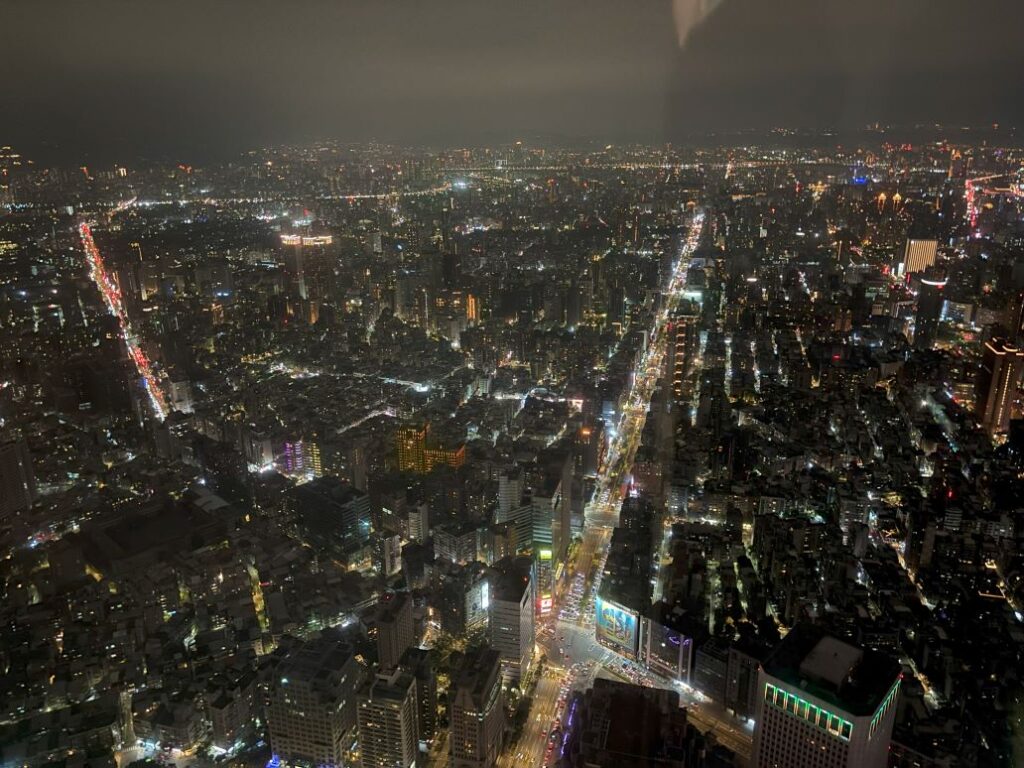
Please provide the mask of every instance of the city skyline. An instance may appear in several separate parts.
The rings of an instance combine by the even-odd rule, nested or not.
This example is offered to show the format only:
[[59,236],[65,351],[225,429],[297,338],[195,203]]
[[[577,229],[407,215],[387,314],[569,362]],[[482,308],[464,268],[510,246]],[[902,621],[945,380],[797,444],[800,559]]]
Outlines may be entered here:
[[[997,0],[970,13],[956,0],[842,3],[728,1],[723,3],[651,2],[484,3],[449,0],[428,4],[301,1],[297,3],[122,3],[106,0],[85,4],[59,0],[49,4],[13,3],[4,6],[3,55],[18,74],[0,83],[0,102],[6,106],[5,140],[44,162],[129,162],[145,157],[194,162],[224,159],[263,145],[318,140],[369,141],[441,146],[482,145],[541,136],[561,141],[685,142],[712,132],[778,127],[854,131],[870,124],[1019,125],[1023,117],[1016,100],[998,96],[1021,90],[1024,58],[1011,33],[1024,19],[1019,3]],[[985,44],[960,39],[963,29],[977,30]]]
[[1006,1],[568,0],[294,0],[10,2],[0,11],[0,126],[0,768],[1010,768],[1024,764],[1024,155],[1022,5]]

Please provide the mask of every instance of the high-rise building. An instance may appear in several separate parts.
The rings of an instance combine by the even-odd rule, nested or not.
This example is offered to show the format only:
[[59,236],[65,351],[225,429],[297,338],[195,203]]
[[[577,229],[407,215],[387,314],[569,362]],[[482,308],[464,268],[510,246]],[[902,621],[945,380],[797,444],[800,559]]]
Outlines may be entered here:
[[28,509],[35,500],[37,491],[30,453],[24,440],[20,439],[0,445],[0,520],[4,520],[13,514]]
[[804,768],[809,765],[824,768],[883,768],[887,766],[890,743],[902,675],[898,662],[882,653],[857,647],[826,633],[820,628],[807,624],[795,627],[768,656],[759,673],[753,749],[753,765],[759,768]]
[[706,633],[706,621],[702,622],[663,602],[659,602],[652,606],[640,623],[640,637],[639,660],[649,669],[672,680],[689,683],[692,671],[695,640],[698,644]]
[[1006,325],[1010,333],[1010,339],[1015,345],[1019,346],[1024,343],[1024,292],[1020,292],[1015,295],[1008,308],[1005,319]]
[[359,693],[357,711],[360,761],[362,768],[409,768],[415,764],[418,751],[418,744],[415,677],[408,672],[397,669],[386,675],[380,675],[365,684]]
[[430,440],[430,425],[428,421],[401,426],[396,433],[396,442],[398,465],[400,471],[424,474],[431,472],[436,466],[447,466],[457,470],[465,461],[465,445],[444,445],[435,440]]
[[671,376],[673,397],[680,398],[683,394],[683,382],[687,367],[699,349],[699,317],[696,305],[692,302],[687,302],[672,315],[668,330],[668,356],[667,371]]
[[560,565],[565,563],[571,538],[571,517],[573,470],[572,454],[568,451],[554,450],[545,455],[543,469],[536,480],[532,498],[533,508],[533,523],[532,546],[537,570],[535,584],[541,613],[546,613],[553,608],[554,576]]
[[914,346],[919,349],[931,349],[935,340],[944,300],[945,278],[928,273],[919,282],[917,310],[915,318],[914,337]]
[[426,541],[430,534],[429,513],[429,506],[424,503],[416,505],[409,509],[407,518],[408,522],[408,537],[411,541],[422,543]]
[[503,524],[509,520],[512,510],[520,507],[525,488],[524,473],[520,467],[513,465],[501,471],[498,477],[498,504],[495,521]]
[[462,636],[468,633],[485,630],[487,626],[490,597],[490,587],[488,570],[481,562],[474,562],[467,565],[455,568],[443,577],[439,598],[438,611],[442,630],[454,636]]
[[478,542],[479,534],[476,526],[469,522],[453,522],[439,525],[433,530],[435,555],[440,560],[461,564],[473,562],[478,559]]
[[938,242],[934,240],[916,239],[911,238],[906,242],[902,267],[903,274],[912,274],[924,271],[928,268],[935,265],[936,261]]
[[768,643],[752,638],[743,638],[738,642],[729,646],[725,690],[723,703],[727,709],[732,710],[736,715],[745,719],[753,718],[756,711],[758,699],[758,673],[762,663],[771,649]]
[[427,649],[413,647],[406,650],[400,662],[400,668],[414,676],[416,688],[417,729],[419,741],[430,742],[436,736],[438,703],[437,680],[433,652]]
[[396,433],[398,467],[400,471],[422,474],[427,473],[425,456],[426,440],[429,433],[429,423],[424,422],[400,426]]
[[377,617],[377,636],[378,658],[381,671],[390,671],[396,667],[405,651],[415,644],[415,634],[412,597],[408,592],[388,593],[379,602]]
[[356,723],[356,693],[361,682],[361,668],[346,644],[326,634],[319,638],[293,646],[274,670],[268,686],[268,701],[266,712],[271,748],[275,755],[289,761],[301,761],[324,766],[343,766],[350,733]]
[[577,768],[625,768],[629,766],[663,766],[675,768],[702,768],[712,764],[709,757],[712,746],[697,729],[687,722],[687,709],[681,707],[677,691],[635,685],[602,678],[594,679],[593,687],[569,706],[576,711],[567,747],[558,751],[559,764]]
[[401,569],[401,537],[397,534],[377,534],[374,542],[376,566],[380,574],[389,578],[398,574]]
[[495,765],[500,752],[504,722],[504,712],[501,695],[501,672],[500,653],[490,648],[484,648],[469,655],[460,666],[453,680],[453,691],[451,695],[451,729],[450,748],[453,768],[490,768]]
[[511,538],[515,552],[524,552],[530,550],[534,544],[534,507],[532,498],[526,497],[522,503],[511,510],[500,523],[509,526]]
[[482,302],[480,296],[473,294],[467,294],[465,306],[466,312],[466,319],[470,325],[477,323],[481,320],[482,306]]
[[532,660],[535,641],[534,616],[535,593],[530,558],[519,557],[502,560],[495,564],[490,582],[489,625],[489,643],[501,655],[503,678],[506,682],[517,682],[527,673]]
[[303,299],[308,298],[305,279],[304,254],[300,236],[288,236],[282,239],[284,250],[281,265],[285,280],[286,291],[291,295]]
[[306,536],[310,541],[335,552],[344,552],[359,548],[367,543],[371,530],[371,509],[369,496],[352,486],[333,477],[321,477],[297,486],[291,491],[289,504]]
[[1012,415],[1013,406],[1024,369],[1024,350],[1012,345],[1004,339],[992,338],[984,344],[982,362],[976,381],[976,392],[975,415],[977,419],[990,436],[1007,433]]

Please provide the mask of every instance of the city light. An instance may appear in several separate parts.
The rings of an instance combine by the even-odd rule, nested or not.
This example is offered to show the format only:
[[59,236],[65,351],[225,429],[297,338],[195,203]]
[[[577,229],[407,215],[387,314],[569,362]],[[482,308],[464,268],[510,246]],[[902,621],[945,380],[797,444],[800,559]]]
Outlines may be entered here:
[[129,356],[134,365],[154,414],[161,421],[167,417],[169,411],[165,395],[148,359],[132,329],[128,315],[123,304],[120,290],[105,266],[88,224],[83,222],[79,226],[79,232],[90,268],[90,274],[109,310],[118,320]]

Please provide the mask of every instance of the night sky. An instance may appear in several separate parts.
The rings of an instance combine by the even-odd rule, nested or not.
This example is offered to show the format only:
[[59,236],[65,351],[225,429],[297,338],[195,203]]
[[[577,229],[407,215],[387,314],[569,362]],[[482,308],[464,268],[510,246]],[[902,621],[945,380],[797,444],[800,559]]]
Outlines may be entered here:
[[[261,144],[326,138],[459,145],[523,138],[676,141],[705,132],[764,127],[852,128],[876,121],[894,123],[1020,124],[1024,109],[1024,2],[1015,0],[746,0],[687,0],[663,0],[274,0],[1,0],[0,19],[0,139],[42,159],[127,161],[139,155],[195,159],[239,152]],[[686,34],[676,26],[707,16]]]

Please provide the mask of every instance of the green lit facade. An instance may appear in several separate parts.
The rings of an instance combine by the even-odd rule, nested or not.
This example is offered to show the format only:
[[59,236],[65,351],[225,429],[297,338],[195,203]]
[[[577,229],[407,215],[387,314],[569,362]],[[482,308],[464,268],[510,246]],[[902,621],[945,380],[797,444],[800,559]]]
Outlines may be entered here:
[[765,702],[794,716],[802,719],[806,722],[836,737],[848,742],[852,736],[853,723],[798,696],[772,684],[768,683],[765,687],[764,698]]
[[895,683],[872,718],[869,728],[869,737],[873,736],[886,713],[895,702],[900,688],[901,678]]

